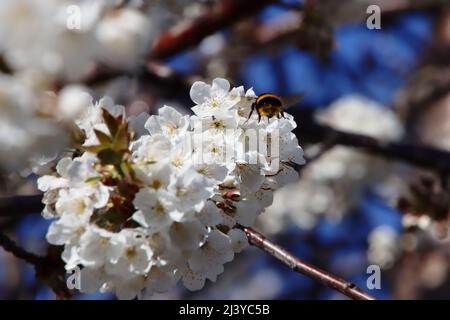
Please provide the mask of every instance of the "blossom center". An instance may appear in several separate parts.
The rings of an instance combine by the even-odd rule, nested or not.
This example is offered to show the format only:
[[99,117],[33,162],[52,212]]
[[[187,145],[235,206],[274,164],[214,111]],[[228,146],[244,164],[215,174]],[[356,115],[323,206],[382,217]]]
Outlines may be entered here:
[[167,126],[166,124],[166,129],[168,134],[172,135],[176,132],[177,128],[176,126],[169,124]]
[[212,154],[213,153],[218,154],[222,151],[221,150],[219,147],[215,146],[214,145],[211,149]]
[[211,98],[209,101],[209,106],[210,104],[211,108],[215,108],[219,107],[220,103],[218,99],[216,98]]
[[135,257],[137,253],[135,247],[129,247],[128,249],[127,247],[126,254],[127,258],[131,259]]
[[162,184],[161,183],[159,180],[153,180],[150,186],[151,188],[156,189],[156,190],[160,188]]
[[158,201],[155,206],[154,209],[156,214],[160,216],[164,215],[165,213],[165,209],[162,204]]
[[225,128],[225,125],[223,121],[219,120],[216,120],[212,122],[211,127],[215,129],[221,129]]

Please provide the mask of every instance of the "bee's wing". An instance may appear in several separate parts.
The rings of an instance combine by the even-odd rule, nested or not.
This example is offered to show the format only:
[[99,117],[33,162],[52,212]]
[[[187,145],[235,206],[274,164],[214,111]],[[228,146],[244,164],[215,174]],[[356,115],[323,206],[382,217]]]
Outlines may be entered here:
[[304,97],[304,94],[299,94],[295,95],[280,96],[282,102],[285,109],[287,109],[298,104]]
[[234,98],[236,102],[241,103],[251,103],[255,102],[257,97],[247,96],[243,96],[235,95],[237,96],[232,96],[233,100]]
[[256,101],[257,100],[257,96],[244,96],[243,98],[246,102],[250,102],[252,103]]

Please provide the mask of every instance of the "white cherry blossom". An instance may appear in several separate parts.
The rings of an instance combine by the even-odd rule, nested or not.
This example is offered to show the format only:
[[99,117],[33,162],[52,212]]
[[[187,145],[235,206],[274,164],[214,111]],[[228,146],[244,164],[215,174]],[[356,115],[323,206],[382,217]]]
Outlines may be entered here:
[[[74,122],[87,135],[79,157],[64,157],[58,162],[54,174],[41,177],[38,181],[39,188],[44,192],[45,209],[42,215],[48,219],[56,219],[50,226],[47,236],[49,243],[65,246],[62,256],[67,269],[77,266],[82,268],[82,291],[114,291],[119,299],[145,298],[155,292],[165,292],[181,281],[188,289],[197,290],[203,287],[206,280],[215,281],[224,270],[224,264],[233,260],[234,254],[243,250],[248,244],[245,232],[235,228],[237,224],[251,226],[262,211],[272,203],[274,190],[298,175],[288,164],[293,162],[299,165],[304,162],[302,150],[292,132],[296,125],[291,116],[268,123],[248,117],[256,94],[251,90],[245,92],[243,87],[231,89],[227,79],[214,79],[212,85],[197,82],[192,86],[190,94],[196,104],[192,109],[196,115],[187,116],[168,106],[161,108],[157,114],[150,117],[146,114],[126,120],[129,125],[128,130],[139,134],[128,136],[128,149],[118,151],[107,145],[110,154],[121,157],[120,164],[92,150],[99,146],[98,131],[110,136],[104,110],[118,121],[125,116],[124,108],[116,105],[108,97],[96,102],[82,98],[90,103]],[[279,139],[279,152],[252,149],[246,145],[246,135],[253,131],[261,132],[260,146],[268,145],[271,139]],[[281,167],[271,171],[271,167],[277,160]],[[240,159],[239,152],[246,155]]]
[[189,116],[184,116],[175,109],[169,106],[164,106],[158,110],[158,116],[154,116],[149,118],[145,124],[145,127],[151,135],[159,133],[164,134],[168,136],[179,137],[184,136],[187,132],[189,125]]

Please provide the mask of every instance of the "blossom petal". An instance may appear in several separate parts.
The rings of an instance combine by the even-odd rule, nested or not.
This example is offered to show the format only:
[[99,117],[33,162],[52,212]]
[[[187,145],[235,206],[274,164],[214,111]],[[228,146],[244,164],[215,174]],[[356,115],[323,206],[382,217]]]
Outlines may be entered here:
[[221,91],[225,93],[228,93],[230,89],[230,84],[228,80],[221,78],[215,78],[212,83],[212,89],[214,92]]
[[195,81],[190,90],[190,96],[193,102],[200,105],[200,104],[204,103],[206,99],[210,97],[211,93],[211,86],[206,84],[206,83],[199,81]]

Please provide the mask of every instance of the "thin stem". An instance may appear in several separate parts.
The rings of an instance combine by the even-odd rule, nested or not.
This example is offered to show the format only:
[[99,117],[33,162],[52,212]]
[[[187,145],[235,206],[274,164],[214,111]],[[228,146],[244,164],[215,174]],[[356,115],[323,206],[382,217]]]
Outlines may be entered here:
[[262,234],[250,228],[239,226],[246,234],[250,244],[259,248],[271,255],[286,265],[294,271],[304,274],[304,275],[313,279],[328,287],[337,291],[354,300],[374,300],[376,299],[364,292],[353,283],[349,282],[309,264],[296,257],[281,247],[271,242]]
[[56,254],[49,250],[46,256],[39,256],[33,253],[27,251],[23,248],[19,246],[16,242],[0,231],[0,246],[6,251],[12,254],[17,258],[22,260],[30,264],[34,267],[36,274],[36,278],[43,282],[53,290],[57,298],[64,299],[71,298],[72,294],[66,285],[65,276],[65,270],[61,259],[60,258],[60,253]]

